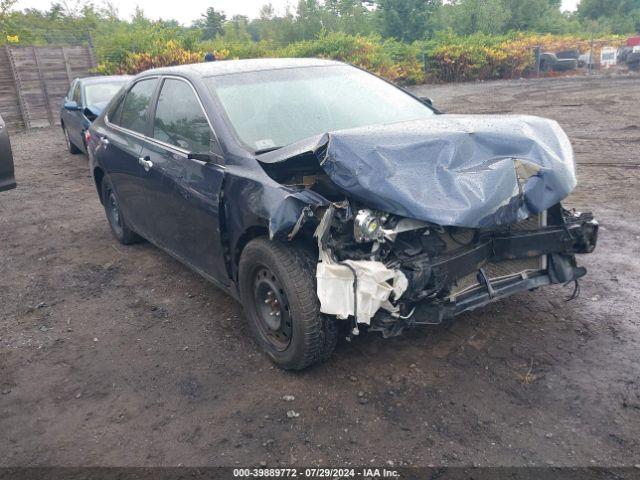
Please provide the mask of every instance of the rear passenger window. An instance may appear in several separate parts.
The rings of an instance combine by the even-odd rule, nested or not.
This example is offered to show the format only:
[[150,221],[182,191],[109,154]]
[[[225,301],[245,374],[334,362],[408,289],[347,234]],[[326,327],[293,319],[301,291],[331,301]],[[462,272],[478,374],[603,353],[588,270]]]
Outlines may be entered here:
[[119,119],[116,119],[116,124],[124,128],[140,133],[144,134],[146,129],[147,113],[150,102],[156,86],[157,79],[153,79],[143,80],[138,82],[129,90],[124,99]]
[[153,134],[154,138],[193,153],[205,153],[210,151],[211,130],[201,106],[191,86],[184,81],[173,79],[165,79],[158,100],[154,122],[154,129]]

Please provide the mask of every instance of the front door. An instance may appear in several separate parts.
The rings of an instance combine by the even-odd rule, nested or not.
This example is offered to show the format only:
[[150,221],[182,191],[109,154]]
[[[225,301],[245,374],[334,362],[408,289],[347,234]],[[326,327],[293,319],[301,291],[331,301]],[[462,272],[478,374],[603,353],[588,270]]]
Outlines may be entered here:
[[213,133],[209,122],[193,87],[184,80],[172,77],[164,79],[153,114],[151,140],[146,142],[141,156],[146,176],[144,212],[147,218],[152,219],[154,227],[153,240],[202,273],[224,284],[229,284],[221,243],[220,222],[220,196],[224,173],[224,168],[218,164],[188,158],[189,153],[210,153],[210,144]]
[[81,148],[83,144],[82,132],[83,126],[83,119],[81,91],[81,82],[77,80],[72,90],[71,96],[68,100],[75,102],[78,108],[77,110],[64,110],[63,119],[67,133],[72,144]]

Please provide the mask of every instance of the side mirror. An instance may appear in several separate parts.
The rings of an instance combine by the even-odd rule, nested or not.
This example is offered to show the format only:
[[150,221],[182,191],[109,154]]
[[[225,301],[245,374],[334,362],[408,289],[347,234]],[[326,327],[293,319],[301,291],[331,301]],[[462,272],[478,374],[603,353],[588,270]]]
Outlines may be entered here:
[[224,156],[221,149],[219,144],[213,136],[210,140],[210,153],[202,153],[194,152],[188,153],[187,157],[194,160],[221,165],[224,165]]
[[63,104],[64,109],[71,111],[77,111],[81,109],[81,107],[74,101],[68,101]]
[[99,113],[96,113],[95,111],[88,107],[87,107],[83,110],[83,114],[92,122],[98,117]]
[[424,103],[429,106],[433,106],[433,102],[432,98],[428,97],[419,97],[420,100]]

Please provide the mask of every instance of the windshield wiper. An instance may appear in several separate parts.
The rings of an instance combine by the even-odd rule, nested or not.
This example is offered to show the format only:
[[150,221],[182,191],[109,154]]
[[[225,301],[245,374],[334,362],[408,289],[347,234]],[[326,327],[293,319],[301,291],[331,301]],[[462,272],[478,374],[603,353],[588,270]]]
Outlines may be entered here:
[[277,146],[275,147],[271,147],[258,150],[257,149],[254,153],[257,155],[258,155],[270,152],[282,148],[281,146]]

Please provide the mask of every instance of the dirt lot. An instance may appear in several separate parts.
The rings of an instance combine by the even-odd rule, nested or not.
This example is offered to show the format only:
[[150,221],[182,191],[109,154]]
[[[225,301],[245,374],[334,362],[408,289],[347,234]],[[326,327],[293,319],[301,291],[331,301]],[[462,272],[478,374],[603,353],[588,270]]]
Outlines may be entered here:
[[[640,465],[640,148],[640,77],[614,79],[566,79],[506,82],[418,88],[420,94],[433,97],[437,106],[449,112],[499,113],[520,112],[556,118],[573,139],[579,165],[579,186],[566,205],[595,212],[603,228],[597,253],[580,259],[589,269],[579,300],[564,302],[572,289],[558,286],[516,296],[438,327],[413,331],[400,338],[385,341],[375,333],[341,345],[328,363],[299,374],[275,370],[250,339],[239,304],[150,244],[122,247],[111,236],[88,172],[86,158],[67,154],[58,129],[12,136],[19,189],[0,194],[0,465],[234,465],[283,464],[348,466],[393,463],[397,465]],[[288,409],[300,414],[289,420]]]

